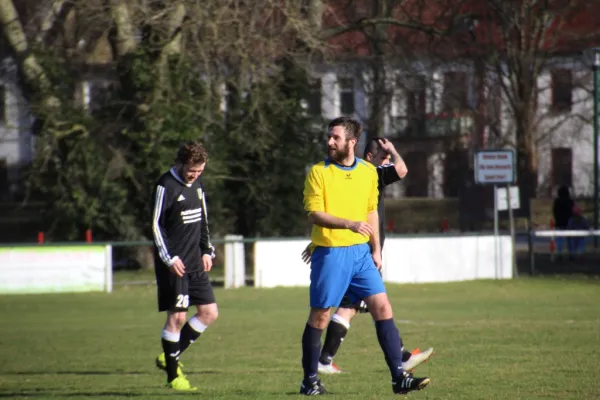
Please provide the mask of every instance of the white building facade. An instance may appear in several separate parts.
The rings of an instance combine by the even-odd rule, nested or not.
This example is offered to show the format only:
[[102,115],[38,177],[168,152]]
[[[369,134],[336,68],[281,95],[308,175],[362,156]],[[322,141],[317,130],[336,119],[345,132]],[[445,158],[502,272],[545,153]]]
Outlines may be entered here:
[[[392,197],[412,196],[438,198],[447,197],[449,191],[445,188],[448,178],[444,171],[448,155],[447,143],[441,144],[434,139],[444,139],[445,133],[434,128],[412,133],[406,130],[413,114],[421,114],[427,126],[432,127],[437,119],[450,113],[458,113],[460,121],[453,121],[459,125],[459,133],[463,134],[462,143],[468,151],[468,157],[472,160],[473,135],[481,135],[480,144],[487,148],[515,148],[515,125],[508,98],[499,87],[495,89],[484,85],[486,118],[497,111],[497,117],[487,119],[480,132],[475,132],[474,110],[478,102],[478,92],[476,74],[473,63],[465,62],[435,67],[411,66],[411,79],[418,78],[418,88],[407,84],[407,69],[397,69],[389,72],[389,84],[394,93],[388,107],[385,125],[386,136],[394,139],[400,152],[408,163],[409,175],[417,174],[428,181],[426,187],[409,194],[405,185],[392,185],[386,194]],[[576,197],[591,197],[593,193],[593,85],[591,69],[579,61],[565,58],[551,63],[538,77],[538,113],[536,121],[536,154],[538,173],[538,197],[553,197],[559,185],[568,185]],[[364,122],[368,120],[369,79],[359,66],[349,68],[346,63],[343,67],[325,66],[317,73],[322,115],[328,119],[343,115],[350,115]],[[359,149],[364,148],[364,138],[359,144]],[[409,163],[408,158],[418,162]],[[486,82],[493,82],[492,76]]]
[[21,169],[31,163],[34,153],[34,140],[31,129],[33,120],[27,103],[18,85],[17,69],[12,59],[6,59],[1,62],[0,71],[0,199],[9,200],[14,198],[21,187],[19,183],[22,177]]
[[538,79],[539,97],[539,120],[537,148],[538,152],[538,185],[543,194],[555,193],[558,186],[565,185],[570,187],[575,197],[593,197],[594,136],[593,123],[593,74],[590,68],[579,63],[566,60],[545,71]]

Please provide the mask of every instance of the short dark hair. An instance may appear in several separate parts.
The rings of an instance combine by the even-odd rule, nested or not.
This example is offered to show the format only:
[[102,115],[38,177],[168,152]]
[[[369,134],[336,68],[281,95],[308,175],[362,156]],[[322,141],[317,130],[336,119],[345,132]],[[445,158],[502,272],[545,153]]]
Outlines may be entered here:
[[353,138],[358,140],[362,133],[362,124],[355,119],[349,117],[343,116],[344,117],[339,117],[331,121],[328,126],[328,132],[330,132],[334,127],[339,126],[343,127],[345,130],[347,135],[346,139],[351,139]]
[[181,146],[178,151],[175,160],[176,163],[183,165],[193,165],[202,164],[208,161],[208,154],[206,150],[202,144],[198,142],[190,141]]
[[384,139],[381,137],[376,137],[369,140],[365,147],[363,158],[366,159],[368,153],[370,153],[374,156],[381,150],[381,146],[379,142],[379,141]]

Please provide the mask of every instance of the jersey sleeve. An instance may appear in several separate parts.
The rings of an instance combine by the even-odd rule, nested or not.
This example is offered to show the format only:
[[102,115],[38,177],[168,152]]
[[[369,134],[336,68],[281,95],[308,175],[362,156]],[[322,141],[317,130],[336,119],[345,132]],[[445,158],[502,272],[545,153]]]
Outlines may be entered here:
[[202,219],[201,226],[201,230],[200,247],[202,256],[209,255],[213,258],[216,256],[215,249],[210,240],[210,234],[208,222],[208,212],[206,204],[206,194],[202,186],[202,206],[204,218]]
[[375,211],[376,213],[378,206],[378,199],[379,195],[378,182],[378,176],[374,173],[373,172],[372,176],[370,188],[370,193],[369,197],[368,202],[367,212],[370,213]]
[[309,172],[305,180],[304,191],[304,208],[307,213],[317,212],[325,210],[324,204],[323,181],[322,177],[317,171],[317,167],[312,167]]
[[166,217],[166,210],[169,208],[171,200],[166,187],[158,184],[155,189],[152,227],[154,243],[157,249],[158,254],[163,263],[168,266],[171,266],[179,257],[171,252],[168,245],[168,238],[165,227]]
[[401,180],[393,164],[387,164],[377,167],[376,169],[378,177],[378,181],[379,187],[384,187],[391,184]]

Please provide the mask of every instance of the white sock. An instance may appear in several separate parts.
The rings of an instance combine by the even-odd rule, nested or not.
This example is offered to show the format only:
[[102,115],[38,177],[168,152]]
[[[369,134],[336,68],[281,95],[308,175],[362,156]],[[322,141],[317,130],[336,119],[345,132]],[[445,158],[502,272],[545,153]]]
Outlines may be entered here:
[[202,333],[209,327],[203,323],[195,316],[191,317],[188,322],[191,328],[195,330],[195,331],[199,333]]
[[180,339],[180,333],[178,332],[172,332],[165,330],[163,330],[161,336],[161,338],[167,341],[175,343],[178,343]]
[[331,319],[333,321],[338,323],[342,325],[347,329],[351,328],[350,327],[350,322],[347,321],[342,317],[337,314],[334,314]]

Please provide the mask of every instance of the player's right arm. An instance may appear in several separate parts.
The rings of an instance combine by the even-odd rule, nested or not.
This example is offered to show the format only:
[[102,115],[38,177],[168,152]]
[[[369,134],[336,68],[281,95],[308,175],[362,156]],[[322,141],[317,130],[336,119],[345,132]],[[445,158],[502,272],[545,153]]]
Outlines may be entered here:
[[309,213],[309,221],[314,224],[325,228],[334,229],[348,229],[366,236],[371,236],[373,233],[373,229],[368,222],[358,221],[353,221],[337,217],[334,216],[322,211],[318,211]]
[[185,266],[179,257],[171,252],[168,245],[168,238],[165,227],[166,215],[166,211],[170,205],[171,199],[166,188],[158,183],[155,189],[152,230],[153,230],[153,237],[157,252],[162,262],[171,269],[171,271],[179,276],[183,276],[185,270]]
[[386,176],[380,176],[380,186],[386,186],[399,180],[403,179],[407,175],[408,171],[407,167],[404,161],[395,148],[392,142],[384,138],[379,140],[380,148],[391,155],[391,159],[393,168],[386,171]]
[[324,193],[323,180],[315,167],[312,167],[305,181],[304,194],[304,205],[310,223],[324,228],[333,229],[349,229],[357,233],[369,236],[373,233],[373,229],[368,223],[360,221],[353,221],[337,217],[325,212],[324,199]]

